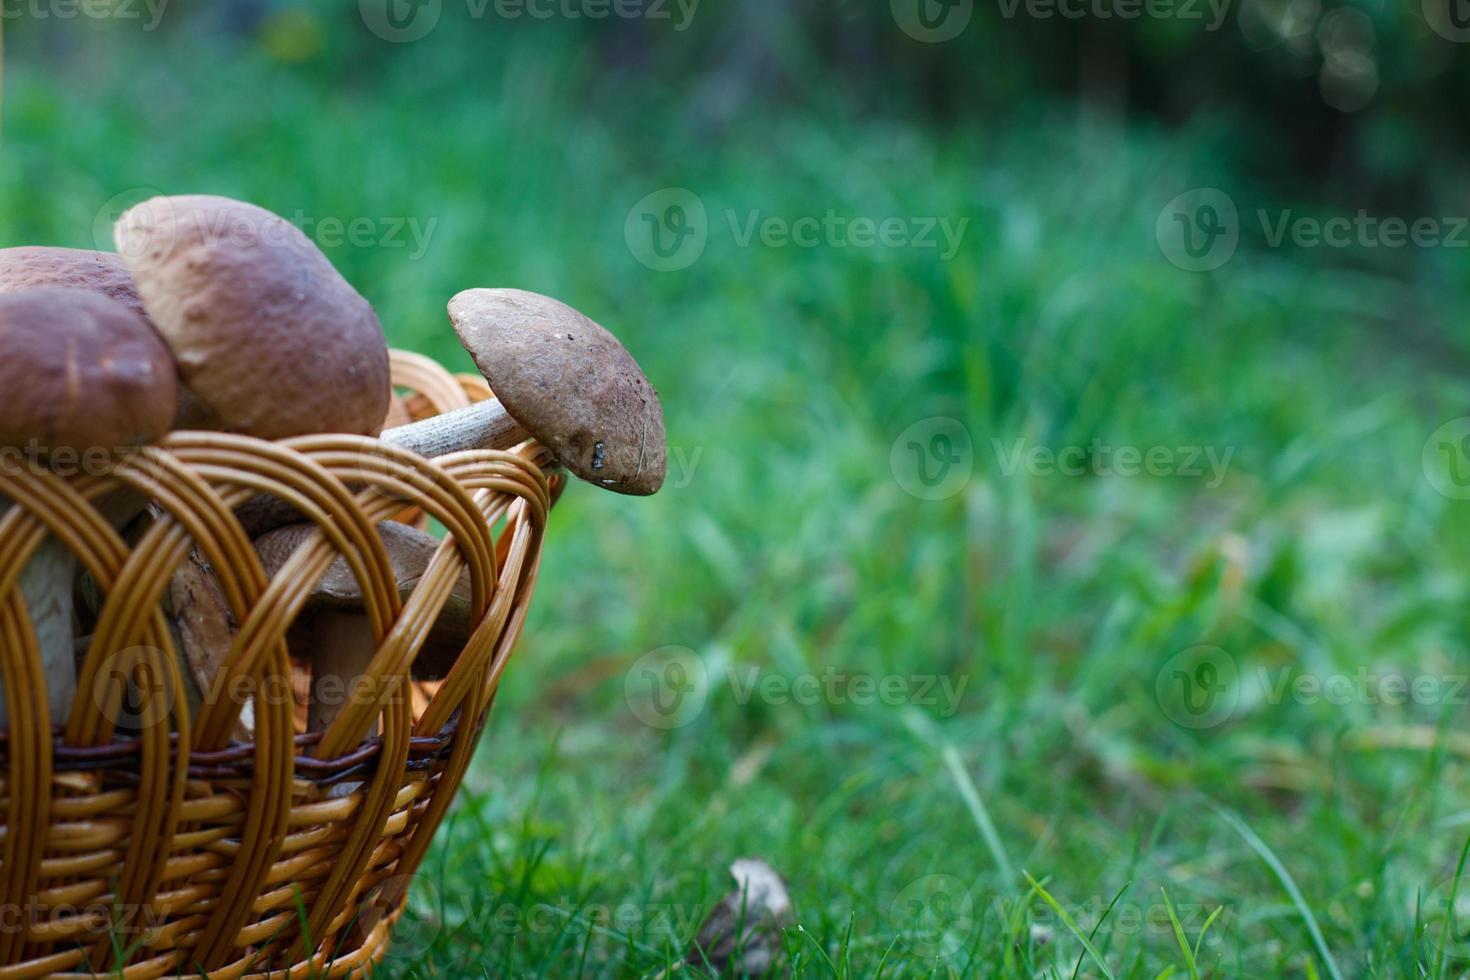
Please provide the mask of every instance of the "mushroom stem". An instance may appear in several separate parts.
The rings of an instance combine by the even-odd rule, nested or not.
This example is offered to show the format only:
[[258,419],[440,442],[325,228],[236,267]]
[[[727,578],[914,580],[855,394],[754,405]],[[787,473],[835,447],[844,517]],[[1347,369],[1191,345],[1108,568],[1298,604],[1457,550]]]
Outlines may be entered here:
[[21,575],[19,585],[33,620],[37,642],[45,667],[50,713],[53,724],[63,722],[68,715],[76,694],[76,666],[74,656],[72,589],[76,560],[63,544],[53,536],[47,536]]
[[[50,719],[53,725],[63,723],[70,711],[76,692],[76,666],[73,631],[72,588],[75,560],[63,544],[53,536],[47,536],[38,547],[20,575],[17,584],[31,619],[44,670]],[[0,727],[8,723],[8,710],[0,687]],[[1,515],[9,505],[0,505]]]
[[[492,399],[425,420],[386,430],[378,437],[380,442],[429,458],[470,450],[508,450],[531,438],[524,428],[509,414],[498,400]],[[246,501],[237,511],[238,518],[249,536],[253,539],[303,520],[301,513],[289,503],[273,495],[262,495]]]
[[[174,569],[160,603],[172,639],[190,715],[196,717],[206,698],[224,694],[213,690],[212,683],[234,640],[234,621],[217,577],[197,549],[191,549],[179,566]],[[105,498],[98,510],[118,529],[130,549],[135,548],[165,514],[160,505],[148,502],[130,490]],[[85,632],[94,628],[105,598],[94,579],[85,573],[77,581],[77,610]],[[247,702],[235,736],[248,740],[251,705]],[[90,644],[90,634],[79,640],[74,653],[78,660],[84,657]],[[124,716],[120,722],[136,721]]]
[[430,458],[467,450],[482,449],[506,450],[528,440],[531,436],[506,410],[498,399],[492,399],[415,423],[386,430],[380,436],[381,442]]
[[[375,653],[375,641],[370,620],[362,613],[328,609],[318,615],[315,626],[315,645],[311,653],[312,665],[312,692],[308,712],[308,732],[325,731],[357,694],[356,681],[366,670]],[[376,733],[376,724],[368,733]]]

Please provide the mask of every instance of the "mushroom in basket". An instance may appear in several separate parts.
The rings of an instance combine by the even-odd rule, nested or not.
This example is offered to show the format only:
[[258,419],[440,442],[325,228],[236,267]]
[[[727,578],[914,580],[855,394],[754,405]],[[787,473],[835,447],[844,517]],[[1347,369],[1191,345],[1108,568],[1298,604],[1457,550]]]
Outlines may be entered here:
[[[203,427],[271,440],[326,431],[366,435],[378,431],[390,403],[389,357],[382,328],[370,304],[341,276],[317,246],[289,221],[254,205],[222,197],[197,195],[151,198],[121,215],[114,232],[123,263],[135,280],[141,302],[172,351],[184,382],[202,407]],[[166,610],[180,643],[195,705],[208,693],[233,640],[233,629],[217,583],[198,552],[191,554],[171,580]]]
[[[0,390],[8,394],[0,403],[0,443],[7,468],[27,465],[33,458],[59,472],[106,465],[119,453],[160,438],[168,432],[177,408],[178,393],[173,360],[151,326],[133,311],[99,293],[74,288],[40,287],[0,295]],[[19,582],[45,668],[51,722],[58,722],[68,715],[76,687],[72,603],[75,557],[53,534],[46,537],[21,572]]]
[[[629,352],[605,329],[555,299],[515,290],[476,289],[459,294],[449,304],[450,316],[462,341],[498,398],[381,434],[381,441],[429,457],[473,449],[507,449],[533,438],[583,481],[617,492],[641,495],[656,493],[664,479],[667,453],[664,420],[657,394]],[[303,626],[309,629],[314,672],[309,731],[323,731],[343,708],[353,680],[365,670],[375,653],[359,587],[340,558],[314,591]],[[462,579],[415,661],[416,674],[443,677],[472,630],[468,581]],[[408,596],[440,545],[436,538],[402,525],[387,523],[379,526],[402,595]],[[255,545],[272,575],[313,534],[311,525],[293,525],[257,536]],[[256,517],[270,519],[269,506]]]
[[371,434],[387,414],[391,395],[388,351],[382,328],[370,304],[340,275],[320,249],[290,222],[264,209],[228,198],[195,195],[151,198],[121,215],[115,228],[115,239],[147,312],[177,359],[181,378],[215,420],[211,428],[272,440],[313,433]]
[[[124,306],[152,325],[131,275],[121,257],[114,253],[46,246],[20,246],[0,250],[0,293],[8,293],[45,286],[76,288],[100,294]],[[178,408],[172,425],[173,429],[194,429],[211,427],[207,411],[186,387],[180,386],[178,392]]]

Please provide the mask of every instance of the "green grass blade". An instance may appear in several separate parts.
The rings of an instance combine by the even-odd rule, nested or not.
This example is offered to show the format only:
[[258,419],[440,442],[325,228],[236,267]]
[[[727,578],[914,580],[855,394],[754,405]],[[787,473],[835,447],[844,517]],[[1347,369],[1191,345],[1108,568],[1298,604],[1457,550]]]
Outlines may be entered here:
[[1065,910],[1029,873],[1022,870],[1025,879],[1036,893],[1058,916],[1091,957],[1107,980],[1117,980],[1104,959],[1091,940],[1080,928]]
[[1218,807],[1222,816],[1256,853],[1277,879],[1297,909],[1326,969],[1333,980],[1343,980],[1315,917],[1291,875],[1267,844],[1240,818],[1228,809]]
[[1441,934],[1441,941],[1439,946],[1434,977],[1443,978],[1446,952],[1449,946],[1451,932],[1455,917],[1455,905],[1459,885],[1470,848],[1470,836],[1467,837],[1459,856],[1448,899],[1448,910]]
[[1165,888],[1160,889],[1174,935],[1186,962],[1186,966],[1192,980],[1199,980],[1199,976],[1196,958],[1175,910]]
[[1196,962],[1198,961],[1199,953],[1209,929],[1215,921],[1223,912],[1223,906],[1219,906],[1209,915],[1203,925],[1194,945],[1193,951]]
[[956,748],[939,733],[931,721],[912,707],[904,712],[904,722],[915,734],[940,751],[941,757],[985,842],[1004,880],[1008,882],[1015,880],[1014,866],[1008,856],[992,819]]
[[[1097,933],[1110,916],[1117,903],[1131,886],[1132,882],[1130,881],[1124,884],[1113,897],[1089,935],[1089,939],[1095,940]],[[1077,980],[1084,956],[1079,955],[1072,974],[1072,980]]]

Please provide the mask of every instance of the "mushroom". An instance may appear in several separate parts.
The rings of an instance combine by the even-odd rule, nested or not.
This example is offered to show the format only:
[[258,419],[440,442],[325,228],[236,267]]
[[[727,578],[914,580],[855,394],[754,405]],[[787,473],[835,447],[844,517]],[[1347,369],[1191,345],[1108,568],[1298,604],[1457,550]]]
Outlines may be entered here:
[[[178,362],[181,375],[222,430],[272,440],[315,433],[375,434],[381,428],[392,396],[386,338],[371,305],[340,275],[320,249],[290,222],[264,209],[232,199],[210,196],[153,197],[122,214],[113,231],[123,262],[133,276],[143,305]],[[218,616],[210,615],[211,629],[182,632],[185,673],[202,692],[210,692],[231,637],[217,628]],[[170,582],[175,614],[183,596],[208,594],[212,575],[196,553]]]
[[[363,612],[363,593],[345,558],[339,556],[313,588],[304,611],[287,638],[291,650],[312,663],[312,694],[308,711],[308,731],[323,731],[340,714],[352,692],[351,685],[376,652],[370,621]],[[414,662],[417,677],[437,677],[445,675],[470,634],[471,586],[468,573],[463,573]],[[425,573],[441,543],[431,535],[400,523],[386,522],[376,528],[389,557],[400,597],[407,599]],[[275,530],[254,541],[267,576],[274,577],[317,530],[314,524],[298,524]]]
[[[170,576],[168,587],[161,600],[162,612],[177,655],[191,716],[196,716],[220,668],[232,645],[236,623],[220,582],[207,561],[196,549],[192,549]],[[94,622],[104,599],[94,580],[84,575],[78,582],[78,612],[83,623]],[[150,503],[123,531],[124,540],[134,548],[166,513],[155,503]],[[235,737],[246,741],[254,724],[251,706],[247,704],[236,727]],[[119,721],[120,727],[132,728],[138,719],[125,707]],[[77,653],[84,655],[86,643],[85,639]]]
[[[622,494],[647,495],[657,492],[665,477],[667,448],[664,420],[658,396],[630,353],[607,330],[570,307],[549,297],[514,289],[472,289],[457,294],[449,303],[449,315],[461,341],[498,397],[445,414],[381,432],[379,441],[430,458],[473,449],[509,449],[532,438],[553,452],[561,464],[584,481]],[[299,512],[279,499],[261,495],[244,504],[237,515],[253,538],[300,520]]]
[[[124,306],[152,325],[133,280],[121,258],[114,253],[44,246],[22,246],[0,249],[0,294],[47,286],[71,287],[99,293]],[[186,387],[178,391],[178,408],[172,427],[176,429],[206,429],[215,427],[204,407]]]
[[[166,435],[177,409],[178,390],[173,359],[153,328],[132,310],[98,292],[74,288],[41,287],[0,295],[0,389],[11,396],[0,401],[0,445],[6,469],[33,463],[61,472],[109,464],[116,456]],[[47,536],[22,571],[18,585],[27,603],[45,666],[51,720],[65,718],[75,694],[72,586],[76,559],[54,536]]]
[[663,415],[657,394],[629,352],[606,329],[567,305],[549,297],[520,290],[480,288],[461,292],[448,303],[449,315],[461,341],[497,398],[382,434],[383,441],[430,457],[471,448],[510,448],[531,437],[551,451],[562,465],[586,482],[623,494],[650,495],[662,486],[666,465],[666,439]]
[[184,382],[214,415],[222,429],[270,440],[314,433],[372,434],[385,418],[391,395],[389,359],[382,328],[370,304],[340,275],[320,249],[289,221],[254,205],[222,197],[197,195],[150,198],[121,215],[113,232],[124,263],[133,276],[145,308],[177,359]]
[[0,293],[10,293],[45,286],[65,286],[99,293],[126,307],[147,322],[148,318],[132,278],[120,257],[113,253],[45,246],[23,246],[0,249]]
[[[553,451],[569,471],[605,490],[644,495],[655,493],[663,482],[666,454],[664,421],[658,397],[631,355],[604,329],[558,301],[522,291],[478,289],[460,293],[448,306],[460,338],[500,398],[425,421],[383,432],[382,441],[429,456],[476,448],[509,448],[532,437]],[[375,652],[358,585],[341,557],[313,593],[307,619],[317,632],[299,640],[312,643],[313,691],[345,691],[370,662]],[[415,661],[416,673],[445,674],[471,633],[468,582],[462,580]],[[379,527],[402,593],[412,590],[439,544],[426,534],[390,522]],[[256,538],[257,548],[272,575],[313,532],[311,526],[297,525]],[[342,702],[314,696],[308,730],[323,731],[341,710]]]
[[[185,676],[191,683],[187,685],[191,713],[196,715],[206,694],[213,694],[211,687],[232,644],[236,625],[219,581],[208,563],[195,549],[191,551],[171,577],[166,602],[167,619],[177,647],[184,657]],[[250,725],[248,712],[236,734],[243,737],[248,732]]]

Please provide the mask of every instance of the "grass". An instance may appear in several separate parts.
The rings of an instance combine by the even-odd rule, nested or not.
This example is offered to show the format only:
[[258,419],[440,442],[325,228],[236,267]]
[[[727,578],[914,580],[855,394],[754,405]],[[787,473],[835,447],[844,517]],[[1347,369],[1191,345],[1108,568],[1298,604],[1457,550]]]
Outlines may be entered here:
[[[1251,232],[1222,269],[1192,274],[1167,262],[1153,234],[1160,208],[1188,187],[1226,187],[1248,222],[1256,207],[1353,214],[1354,201],[1284,202],[1231,171],[1231,136],[1203,125],[1167,132],[1090,120],[1066,106],[1033,106],[991,126],[942,127],[895,103],[851,104],[820,74],[797,99],[708,110],[694,80],[601,66],[567,30],[468,26],[400,47],[367,43],[337,6],[317,4],[293,21],[233,37],[190,26],[140,40],[109,24],[10,32],[0,182],[5,243],[93,244],[95,217],[132,188],[228,193],[301,219],[378,308],[394,342],[467,366],[444,322],[444,300],[467,285],[516,285],[560,296],[618,331],[662,390],[673,449],[670,487],[646,502],[574,488],[558,510],[534,614],[459,802],[417,882],[386,976],[648,976],[677,960],[741,855],[763,856],[789,878],[798,917],[784,941],[795,974],[814,977],[1454,977],[1470,966],[1449,916],[1470,824],[1465,741],[1470,505],[1436,492],[1421,458],[1431,432],[1468,412],[1465,264],[1453,250],[1274,248]],[[968,219],[956,254],[921,248],[740,244],[750,218],[818,216]],[[634,202],[666,186],[694,190],[711,218],[705,254],[687,269],[658,273],[637,262],[623,236]],[[942,431],[973,446],[972,475],[943,500],[920,499],[906,445]],[[1083,476],[1009,465],[1017,449],[1087,447]],[[1120,476],[1106,464],[1119,447],[1158,448],[1172,475]],[[320,221],[372,218],[375,244],[333,244]],[[1423,696],[1393,705],[1373,677],[1426,678]],[[433,229],[420,256],[385,239],[397,220]],[[1225,685],[1204,717],[1178,698],[1188,681]],[[683,690],[688,699],[670,728],[651,696]]]

